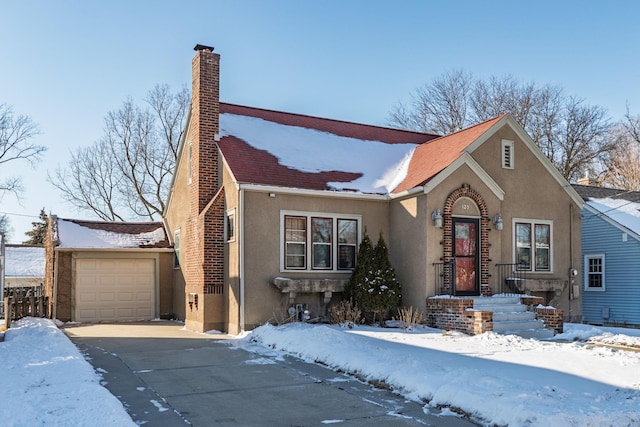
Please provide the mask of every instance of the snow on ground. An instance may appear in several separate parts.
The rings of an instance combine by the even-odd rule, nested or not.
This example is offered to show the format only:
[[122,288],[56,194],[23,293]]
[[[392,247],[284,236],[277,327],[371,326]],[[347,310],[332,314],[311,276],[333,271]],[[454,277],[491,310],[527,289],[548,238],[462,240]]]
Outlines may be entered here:
[[640,347],[640,330],[599,328],[583,325],[565,325],[565,333],[556,337],[567,342],[535,341],[514,336],[489,333],[471,337],[458,333],[444,333],[440,330],[421,328],[411,331],[388,328],[357,327],[353,329],[295,323],[278,327],[267,325],[258,328],[235,344],[245,349],[266,355],[290,354],[311,362],[319,362],[371,381],[383,381],[400,394],[434,407],[441,405],[463,411],[476,421],[488,425],[563,427],[568,426],[640,426],[640,353],[595,345],[604,343]]
[[[278,327],[267,325],[229,341],[233,345],[262,355],[265,360],[276,360],[287,354],[355,374],[362,379],[383,381],[405,397],[426,402],[427,406],[443,406],[463,410],[474,420],[486,425],[534,426],[640,426],[640,340],[640,330],[567,324],[564,333],[555,337],[565,342],[532,340],[490,333],[472,336],[419,327],[408,332],[395,328],[356,327],[352,329],[334,326],[294,323]],[[100,385],[100,377],[71,342],[50,320],[27,318],[13,324],[0,346],[0,357],[4,368],[0,376],[0,410],[4,426],[43,425],[106,426],[135,426],[119,401]],[[617,346],[624,346],[631,350],[619,350]]]
[[79,351],[51,320],[31,318],[25,318],[13,324],[6,332],[5,341],[0,343],[0,359],[2,366],[0,373],[0,423],[4,426],[136,426],[118,399],[99,383],[100,378]]

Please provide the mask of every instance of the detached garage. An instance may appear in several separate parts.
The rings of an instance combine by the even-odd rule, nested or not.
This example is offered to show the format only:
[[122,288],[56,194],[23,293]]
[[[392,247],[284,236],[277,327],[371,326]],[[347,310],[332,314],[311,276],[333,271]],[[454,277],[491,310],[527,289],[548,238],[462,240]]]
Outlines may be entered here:
[[143,321],[159,318],[174,318],[172,287],[173,264],[173,250],[170,246],[161,222],[131,223],[88,221],[68,219],[58,219],[54,217],[51,222],[51,242],[47,242],[47,265],[46,292],[51,295],[53,317],[63,321],[73,321],[86,323]]

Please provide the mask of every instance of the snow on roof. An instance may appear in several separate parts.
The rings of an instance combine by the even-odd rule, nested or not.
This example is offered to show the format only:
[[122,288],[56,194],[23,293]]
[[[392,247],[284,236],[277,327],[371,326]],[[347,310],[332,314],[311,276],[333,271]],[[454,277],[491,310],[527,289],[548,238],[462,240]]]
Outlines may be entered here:
[[598,211],[607,217],[635,233],[640,235],[640,203],[631,202],[627,200],[623,199],[601,198],[603,199],[590,199],[586,201],[586,204]]
[[301,171],[314,173],[336,171],[358,174],[359,177],[349,182],[332,182],[328,183],[334,190],[355,191],[366,193],[390,193],[406,176],[410,159],[417,145],[413,143],[391,143],[347,137],[303,127],[284,125],[259,118],[226,113],[220,115],[220,135],[238,138],[256,149],[263,150],[276,157],[282,166]]
[[58,236],[60,243],[58,248],[101,248],[108,249],[150,247],[166,239],[164,230],[161,225],[153,231],[134,234],[110,231],[97,228],[90,228],[69,220],[58,219]]
[[10,277],[44,277],[45,263],[45,250],[43,247],[25,246],[13,246],[7,245],[5,248],[5,276]]

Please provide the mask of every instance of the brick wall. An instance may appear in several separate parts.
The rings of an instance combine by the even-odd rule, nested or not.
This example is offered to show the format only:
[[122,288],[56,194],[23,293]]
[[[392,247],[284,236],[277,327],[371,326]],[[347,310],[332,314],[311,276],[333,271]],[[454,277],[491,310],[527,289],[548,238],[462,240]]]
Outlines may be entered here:
[[[469,184],[463,184],[460,188],[454,191],[448,196],[443,209],[443,261],[447,262],[453,257],[453,226],[452,213],[455,202],[462,197],[467,197],[473,200],[477,205],[480,211],[480,284],[487,284],[489,280],[489,242],[490,220],[486,203],[480,193],[471,188]],[[482,295],[491,295],[491,290],[488,286],[481,286]],[[452,285],[445,282],[445,288]]]
[[492,312],[473,311],[473,300],[469,299],[455,298],[428,298],[426,302],[427,306],[426,315],[426,322],[428,326],[445,330],[453,330],[467,333],[472,335],[479,334],[493,330]]
[[544,321],[546,328],[554,330],[556,334],[563,333],[564,317],[564,310],[555,308],[550,308],[534,307],[533,311],[536,315],[536,318]]
[[190,123],[187,138],[188,161],[190,161],[189,210],[185,233],[182,241],[185,253],[185,262],[184,271],[186,302],[192,293],[198,295],[198,306],[186,306],[186,320],[192,329],[200,330],[204,328],[208,318],[205,294],[217,294],[222,293],[224,281],[224,189],[220,188],[219,163],[217,141],[219,130],[219,70],[220,56],[214,53],[212,48],[198,45],[192,63],[192,99]]

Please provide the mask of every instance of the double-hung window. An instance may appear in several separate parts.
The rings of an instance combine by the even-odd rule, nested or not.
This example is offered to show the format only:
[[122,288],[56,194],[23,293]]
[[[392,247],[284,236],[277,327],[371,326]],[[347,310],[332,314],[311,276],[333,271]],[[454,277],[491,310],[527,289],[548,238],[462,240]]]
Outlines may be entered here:
[[543,220],[530,220],[516,219],[514,221],[515,261],[519,270],[538,272],[552,272],[552,222]]
[[596,255],[585,255],[584,262],[584,272],[585,290],[590,291],[605,291],[605,285],[604,277],[605,267],[605,254],[598,254]]
[[357,247],[359,240],[359,225],[361,220],[359,216],[355,216],[336,214],[310,213],[283,211],[281,214],[282,242],[281,270],[290,270],[317,271],[319,270],[332,271],[350,270],[355,266]]

